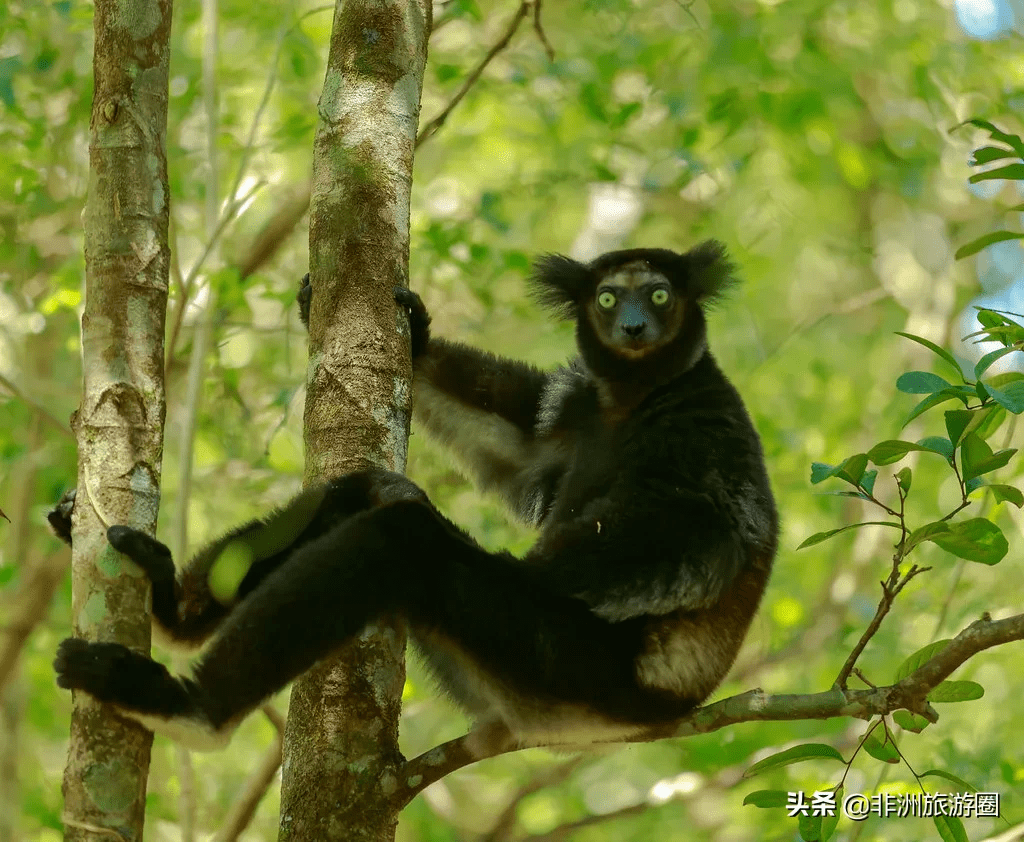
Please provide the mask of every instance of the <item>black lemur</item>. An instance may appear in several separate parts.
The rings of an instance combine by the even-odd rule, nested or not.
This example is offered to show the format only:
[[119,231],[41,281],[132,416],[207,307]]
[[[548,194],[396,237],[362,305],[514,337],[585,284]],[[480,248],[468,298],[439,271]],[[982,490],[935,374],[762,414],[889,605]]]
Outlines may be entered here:
[[[429,317],[418,295],[402,288],[395,298],[409,312],[415,379],[414,423],[450,450],[481,489],[497,491],[517,516],[540,530],[537,542],[523,558],[487,551],[438,512],[419,488],[402,475],[370,467],[304,491],[283,509],[240,527],[205,548],[177,574],[166,546],[125,525],[108,529],[109,543],[143,568],[153,582],[153,618],[163,632],[178,643],[207,643],[190,677],[174,677],[163,666],[119,644],[66,639],[54,661],[60,687],[83,690],[152,728],[199,748],[219,745],[254,707],[381,616],[406,622],[443,687],[473,716],[479,735],[498,735],[505,745],[571,744],[664,734],[714,690],[730,667],[761,599],[776,550],[778,520],[759,440],[742,401],[708,352],[703,304],[716,298],[732,280],[722,244],[710,240],[682,254],[662,249],[615,250],[586,264],[552,254],[537,261],[532,280],[540,301],[575,322],[579,357],[550,372],[429,335]],[[247,571],[234,593],[213,595],[209,575],[227,558]],[[69,500],[54,513],[57,531],[69,534]],[[307,323],[311,289],[307,281],[300,292],[300,308]]]

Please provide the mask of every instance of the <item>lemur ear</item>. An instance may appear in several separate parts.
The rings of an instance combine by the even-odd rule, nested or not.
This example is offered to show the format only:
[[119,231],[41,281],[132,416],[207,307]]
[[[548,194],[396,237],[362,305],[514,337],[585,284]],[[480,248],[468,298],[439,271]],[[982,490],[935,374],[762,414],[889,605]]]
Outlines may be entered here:
[[736,266],[728,259],[725,245],[716,240],[708,240],[691,249],[683,256],[688,264],[688,290],[695,298],[703,303],[715,304],[737,281],[733,273]]
[[570,319],[575,318],[577,304],[591,289],[593,285],[590,271],[587,266],[563,255],[548,254],[542,256],[535,261],[529,283],[532,295],[541,305],[551,310],[561,318]]

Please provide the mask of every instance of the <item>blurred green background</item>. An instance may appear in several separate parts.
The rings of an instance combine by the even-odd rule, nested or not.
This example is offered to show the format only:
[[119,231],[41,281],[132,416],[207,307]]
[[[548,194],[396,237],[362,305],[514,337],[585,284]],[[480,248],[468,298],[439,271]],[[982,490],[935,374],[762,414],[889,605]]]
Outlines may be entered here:
[[[956,262],[955,249],[988,231],[1022,224],[998,209],[1024,201],[1013,182],[968,183],[970,153],[985,134],[957,123],[980,116],[1020,135],[1024,122],[1024,2],[741,0],[723,5],[655,0],[547,0],[542,19],[554,62],[527,20],[440,129],[417,153],[413,192],[410,279],[432,312],[436,332],[545,366],[561,362],[573,351],[571,329],[550,321],[525,295],[524,274],[534,253],[557,250],[582,258],[629,245],[685,248],[712,235],[728,245],[744,283],[711,317],[711,348],[748,403],[763,440],[785,528],[772,582],[737,667],[715,698],[754,687],[787,694],[826,690],[874,611],[892,552],[892,534],[871,528],[795,553],[806,536],[865,517],[860,502],[823,494],[807,480],[811,461],[836,462],[885,438],[913,439],[943,431],[938,414],[899,428],[915,401],[892,385],[903,370],[932,367],[933,356],[893,331],[917,333],[974,360],[981,354],[959,340],[973,328],[972,301],[1024,312],[1024,250],[1013,240]],[[201,64],[205,32],[197,3],[176,3],[167,141],[172,200],[167,430],[160,535],[186,505],[191,546],[288,498],[300,485],[306,346],[294,305],[294,290],[308,263],[307,221],[302,213],[332,8],[315,5],[220,0],[216,73],[217,196],[210,196]],[[58,570],[69,554],[45,529],[45,511],[76,478],[75,446],[67,424],[80,393],[79,325],[84,272],[80,218],[87,181],[92,39],[91,4],[11,0],[0,6],[0,506],[12,520],[0,523],[0,634],[13,635],[31,571]],[[622,748],[586,757],[519,803],[516,837],[538,838],[581,821],[578,840],[797,839],[783,812],[740,806],[745,793],[760,788],[819,790],[837,782],[841,766],[804,763],[749,782],[738,777],[753,760],[798,741],[830,742],[850,758],[865,723],[833,720],[742,725],[703,737]],[[69,627],[70,585],[64,575],[0,697],[0,840],[58,840],[70,697],[56,688],[49,662]],[[1003,821],[967,820],[971,839],[985,838],[1024,823],[1024,652],[1018,643],[979,655],[955,675],[984,684],[983,700],[941,707],[940,724],[900,742],[916,772],[939,767],[1002,797]],[[998,568],[962,563],[929,544],[915,560],[935,567],[910,585],[859,663],[868,678],[883,685],[906,655],[987,612],[1019,613],[1024,589],[1019,511],[984,509],[1009,535],[1011,552]],[[500,811],[537,776],[567,760],[537,749],[480,763],[435,784],[403,813],[401,840],[472,840],[494,832]],[[517,3],[456,0],[436,5],[421,122],[438,114],[513,19]],[[531,540],[414,434],[408,469],[443,509],[487,545],[525,549]],[[275,735],[265,717],[248,719],[224,753],[194,756],[198,839],[216,829]],[[406,692],[403,749],[409,757],[464,731],[466,723],[413,664]],[[198,314],[213,288],[216,302],[194,442],[194,488],[189,500],[178,495],[185,381]],[[172,743],[156,739],[149,793],[148,838],[180,840],[181,771]],[[949,509],[956,489],[939,466],[922,457],[915,465],[914,517],[921,523]],[[937,839],[932,822],[920,818],[841,822],[835,839]],[[860,756],[846,780],[846,792],[916,791],[913,773]],[[223,209],[234,186],[245,201],[187,292],[182,283],[206,248],[209,207]],[[277,787],[264,800],[244,838],[276,839]],[[1020,484],[1020,459],[1013,459],[998,481]],[[281,246],[262,263],[255,256],[269,243]],[[1013,425],[1001,446],[1022,446]]]

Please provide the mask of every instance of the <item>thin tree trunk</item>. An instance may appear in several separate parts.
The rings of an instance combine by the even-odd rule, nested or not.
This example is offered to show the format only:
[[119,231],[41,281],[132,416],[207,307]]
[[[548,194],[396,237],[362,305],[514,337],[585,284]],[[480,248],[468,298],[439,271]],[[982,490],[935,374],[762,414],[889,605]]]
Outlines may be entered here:
[[[337,0],[327,69],[314,147],[310,229],[310,268],[314,288],[310,326],[310,361],[305,415],[306,483],[342,474],[368,462],[398,470],[404,470],[411,403],[406,317],[395,309],[393,286],[408,282],[409,212],[414,149],[431,14],[431,0]],[[396,741],[404,677],[404,634],[386,628],[370,630],[336,659],[318,665],[294,684],[285,736],[280,834],[281,840],[393,840],[398,813],[386,797],[401,758]]]
[[[168,236],[168,186],[165,151],[172,0],[95,0],[94,97],[90,128],[90,175],[85,214],[86,297],[82,326],[83,360],[83,398],[73,421],[79,449],[78,491],[75,504],[73,567],[73,633],[89,640],[117,641],[141,652],[149,652],[148,583],[143,575],[106,544],[105,526],[123,523],[153,532],[158,511],[164,413],[163,347],[169,261]],[[65,839],[141,840],[152,734],[85,696],[76,693],[68,761],[64,777]]]

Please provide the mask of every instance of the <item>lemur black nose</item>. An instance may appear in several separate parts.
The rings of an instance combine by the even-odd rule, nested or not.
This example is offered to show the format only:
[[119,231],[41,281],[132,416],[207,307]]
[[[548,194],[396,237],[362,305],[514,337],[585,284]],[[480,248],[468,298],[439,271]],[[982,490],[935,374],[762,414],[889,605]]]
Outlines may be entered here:
[[636,338],[640,336],[646,327],[646,322],[639,322],[641,323],[627,324],[623,324],[622,329],[625,334],[631,338]]

